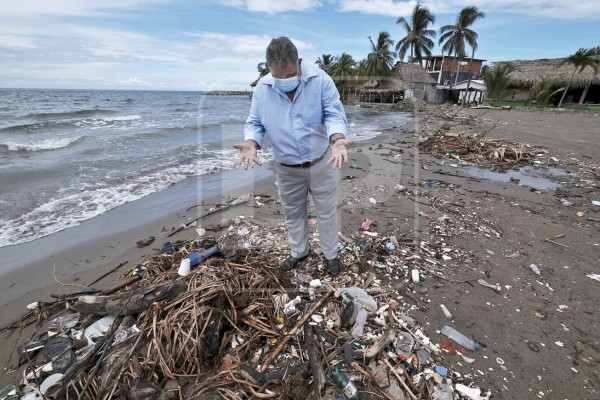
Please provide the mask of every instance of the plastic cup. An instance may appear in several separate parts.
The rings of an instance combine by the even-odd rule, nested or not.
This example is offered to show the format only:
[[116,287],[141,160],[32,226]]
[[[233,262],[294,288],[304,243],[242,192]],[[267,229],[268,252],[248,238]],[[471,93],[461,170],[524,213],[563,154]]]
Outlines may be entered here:
[[184,258],[181,262],[178,272],[179,275],[184,277],[190,274],[191,270],[191,263],[189,258]]
[[419,275],[419,271],[417,269],[413,269],[411,272],[412,282],[415,283],[419,283],[420,280]]

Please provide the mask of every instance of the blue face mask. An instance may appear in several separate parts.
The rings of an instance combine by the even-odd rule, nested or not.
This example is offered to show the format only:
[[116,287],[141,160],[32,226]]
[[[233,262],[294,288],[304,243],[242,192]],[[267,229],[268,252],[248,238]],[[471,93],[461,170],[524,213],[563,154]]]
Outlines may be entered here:
[[275,86],[277,87],[284,92],[290,92],[296,89],[296,88],[299,84],[299,80],[298,76],[294,76],[292,77],[283,79],[279,78],[274,78],[273,77]]

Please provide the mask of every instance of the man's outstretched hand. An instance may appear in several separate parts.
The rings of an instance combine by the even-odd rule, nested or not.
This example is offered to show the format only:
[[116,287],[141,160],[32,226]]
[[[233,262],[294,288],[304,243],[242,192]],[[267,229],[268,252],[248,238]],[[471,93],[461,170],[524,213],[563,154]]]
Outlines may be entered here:
[[339,139],[332,145],[331,158],[326,163],[337,169],[341,169],[343,165],[348,164],[348,156],[347,149],[353,142],[347,139]]
[[240,150],[239,164],[244,166],[245,171],[250,167],[251,168],[253,164],[262,165],[262,163],[258,160],[257,155],[257,144],[253,140],[249,140],[243,144],[234,144],[233,148]]

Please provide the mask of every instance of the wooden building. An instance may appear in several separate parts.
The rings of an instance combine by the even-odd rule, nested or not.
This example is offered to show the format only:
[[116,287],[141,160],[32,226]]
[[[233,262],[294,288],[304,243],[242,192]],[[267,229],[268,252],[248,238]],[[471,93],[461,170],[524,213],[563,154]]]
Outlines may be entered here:
[[440,55],[432,55],[425,58],[426,61],[425,68],[438,85],[445,86],[459,82],[468,80],[469,76],[473,79],[480,79],[481,75],[481,70],[483,63],[487,60],[479,59],[463,58],[460,63],[460,67],[457,78],[457,74],[456,76],[459,61],[456,57]]

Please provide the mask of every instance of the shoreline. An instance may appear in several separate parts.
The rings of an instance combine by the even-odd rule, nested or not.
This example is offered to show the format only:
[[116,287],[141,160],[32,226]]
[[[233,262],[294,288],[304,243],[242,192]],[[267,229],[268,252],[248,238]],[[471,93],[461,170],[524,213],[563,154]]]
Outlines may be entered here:
[[[240,167],[218,173],[189,178],[164,190],[122,205],[72,227],[32,241],[0,248],[0,305],[5,311],[0,322],[0,328],[24,312],[27,304],[66,292],[73,293],[82,290],[80,286],[93,281],[121,264],[127,263],[93,286],[97,288],[156,253],[165,241],[188,240],[198,237],[193,227],[168,236],[177,229],[204,214],[206,210],[249,193],[264,194],[277,198],[272,162],[246,171]],[[202,220],[203,224],[218,225],[222,219],[235,218],[239,211],[254,212],[253,208],[243,205],[210,215]],[[390,140],[391,132],[382,131],[378,136],[354,143],[354,149]],[[136,247],[136,242],[151,236],[156,237],[153,243],[140,249]],[[408,121],[403,129],[412,124]],[[154,215],[149,220],[146,215]]]

